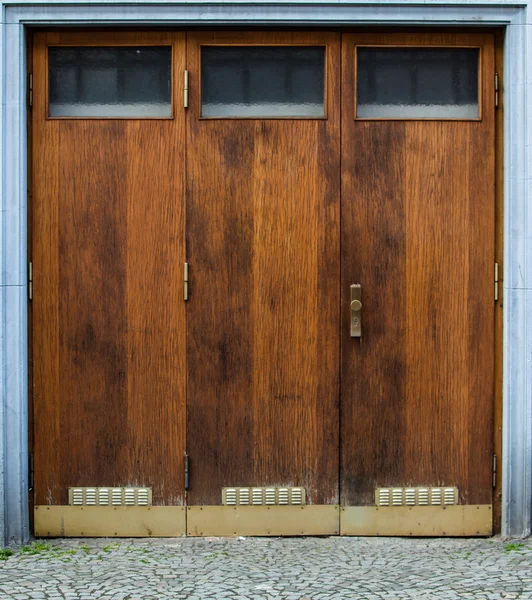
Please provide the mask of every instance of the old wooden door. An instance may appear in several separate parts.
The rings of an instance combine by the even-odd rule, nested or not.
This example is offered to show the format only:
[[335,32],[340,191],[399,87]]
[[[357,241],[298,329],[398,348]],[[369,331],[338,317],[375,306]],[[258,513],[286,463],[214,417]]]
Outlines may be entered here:
[[[344,505],[374,505],[376,487],[457,486],[460,504],[491,504],[492,490],[494,278],[494,55],[492,35],[392,35],[356,34],[343,37],[342,116],[342,277],[341,498]],[[361,284],[362,305],[360,338],[350,336],[350,285]]]
[[[345,34],[317,32],[85,33],[52,32],[35,34],[33,132],[32,217],[35,504],[67,505],[69,486],[151,486],[154,505],[188,505],[189,519],[206,505],[221,505],[224,487],[303,487],[308,505],[373,506],[376,488],[456,487],[461,505],[491,505],[493,385],[494,154],[493,37],[485,34]],[[361,309],[352,313],[351,288],[360,295]],[[183,263],[188,263],[188,298],[183,297]],[[338,531],[337,509],[325,532]],[[209,528],[191,527],[189,533],[200,534]],[[251,531],[268,534],[268,525]]]
[[67,505],[69,486],[152,486],[154,504],[183,504],[184,498],[185,406],[185,309],[182,297],[182,266],[184,259],[184,116],[181,95],[171,89],[172,72],[184,72],[184,33],[54,33],[35,35],[34,72],[35,102],[33,108],[33,317],[35,461],[35,502],[39,505]]
[[339,92],[340,37],[333,33],[218,33],[188,34],[187,45],[190,96],[187,123],[187,259],[190,264],[187,315],[187,448],[190,459],[190,485],[187,502],[192,505],[220,505],[224,486],[304,486],[309,504],[333,504],[338,502],[339,293],[340,273],[339,221],[340,207],[340,115]]

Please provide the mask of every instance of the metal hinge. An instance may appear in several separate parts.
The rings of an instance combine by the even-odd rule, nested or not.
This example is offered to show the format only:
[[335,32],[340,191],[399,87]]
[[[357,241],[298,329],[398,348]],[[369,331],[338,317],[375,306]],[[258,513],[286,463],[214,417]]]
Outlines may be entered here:
[[184,471],[184,489],[187,490],[189,489],[189,459],[188,454],[185,454]]
[[30,109],[32,108],[33,104],[33,75],[30,73],[28,76],[28,105]]
[[493,455],[492,470],[492,487],[496,489],[497,481],[497,458],[496,454]]
[[189,278],[188,280],[189,266],[185,261],[184,266],[184,300],[187,301],[188,299],[188,286]]
[[499,267],[498,263],[494,263],[494,300],[498,302],[499,296]]
[[184,70],[184,109],[188,108],[188,100],[189,86],[188,88],[189,77],[188,70]]
[[28,490],[32,492],[34,485],[34,457],[33,453],[29,455],[28,476],[29,476],[28,485]]
[[28,296],[29,300],[32,300],[33,296],[33,267],[32,262],[28,262]]
[[495,107],[498,108],[499,106],[499,98],[500,94],[499,87],[500,82],[499,79],[499,75],[496,71],[494,80],[495,94]]

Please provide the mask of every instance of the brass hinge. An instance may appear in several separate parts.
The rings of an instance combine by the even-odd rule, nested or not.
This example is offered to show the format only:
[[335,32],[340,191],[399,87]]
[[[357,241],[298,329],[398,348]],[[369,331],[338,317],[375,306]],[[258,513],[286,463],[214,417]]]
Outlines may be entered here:
[[29,300],[32,300],[33,296],[33,267],[32,262],[28,262],[28,296]]
[[28,475],[29,479],[28,480],[28,491],[32,491],[34,486],[34,456],[32,452],[29,456]]
[[187,490],[189,489],[189,458],[187,453],[185,453],[184,468],[184,489]]
[[33,104],[33,75],[30,73],[28,76],[28,105],[30,109],[32,108]]
[[495,107],[498,108],[499,106],[499,100],[500,92],[499,88],[500,84],[499,77],[499,75],[496,71],[494,80],[495,94]]
[[184,109],[188,108],[188,100],[189,86],[188,88],[189,77],[188,70],[184,70]]
[[188,280],[189,274],[189,266],[187,262],[185,262],[184,265],[184,300],[187,301],[188,299],[188,286],[189,278]]
[[492,487],[496,489],[497,481],[497,458],[496,454],[493,455],[492,470]]
[[499,300],[499,267],[498,263],[494,263],[494,300],[497,301]]

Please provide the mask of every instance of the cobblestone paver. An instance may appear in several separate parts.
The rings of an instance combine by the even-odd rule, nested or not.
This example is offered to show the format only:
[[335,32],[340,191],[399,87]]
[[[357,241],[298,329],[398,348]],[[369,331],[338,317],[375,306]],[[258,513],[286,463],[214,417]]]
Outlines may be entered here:
[[0,564],[0,599],[137,600],[239,600],[278,599],[295,600],[326,599],[383,599],[388,600],[415,599],[532,599],[532,540],[472,539],[302,538],[278,538],[196,539],[190,538],[153,540],[39,540],[15,553]]

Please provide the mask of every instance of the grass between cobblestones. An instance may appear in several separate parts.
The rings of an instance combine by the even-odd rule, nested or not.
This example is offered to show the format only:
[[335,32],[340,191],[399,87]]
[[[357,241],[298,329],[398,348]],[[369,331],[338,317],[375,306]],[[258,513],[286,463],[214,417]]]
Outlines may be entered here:
[[37,539],[20,548],[0,548],[0,600],[351,600],[532,600],[532,539],[520,540],[500,539],[347,538],[331,537],[327,538],[242,538],[106,539]]
[[[81,545],[76,548],[65,548],[60,545],[52,544],[44,540],[35,540],[30,543],[19,548],[0,548],[0,561],[5,561],[12,557],[20,556],[20,558],[37,556],[43,559],[61,559],[68,561],[79,552],[85,555],[91,554],[100,560],[112,552],[120,549],[124,550],[127,554],[132,553],[133,556],[151,554],[152,552],[149,548],[132,545],[124,545],[118,542],[114,542],[101,546],[96,546],[92,548],[88,544]],[[501,546],[507,554],[513,552],[519,553],[532,552],[532,548],[527,548],[523,542],[510,542]],[[230,558],[230,553],[224,550],[205,555],[203,559],[209,561],[221,558]],[[468,558],[473,554],[469,551],[464,553],[460,551],[456,554],[463,558]],[[141,558],[139,562],[146,563],[150,562],[145,558]],[[487,540],[487,544],[493,544],[495,540]],[[325,550],[330,550],[332,546],[325,546]],[[259,560],[265,560],[267,556],[263,556]]]

